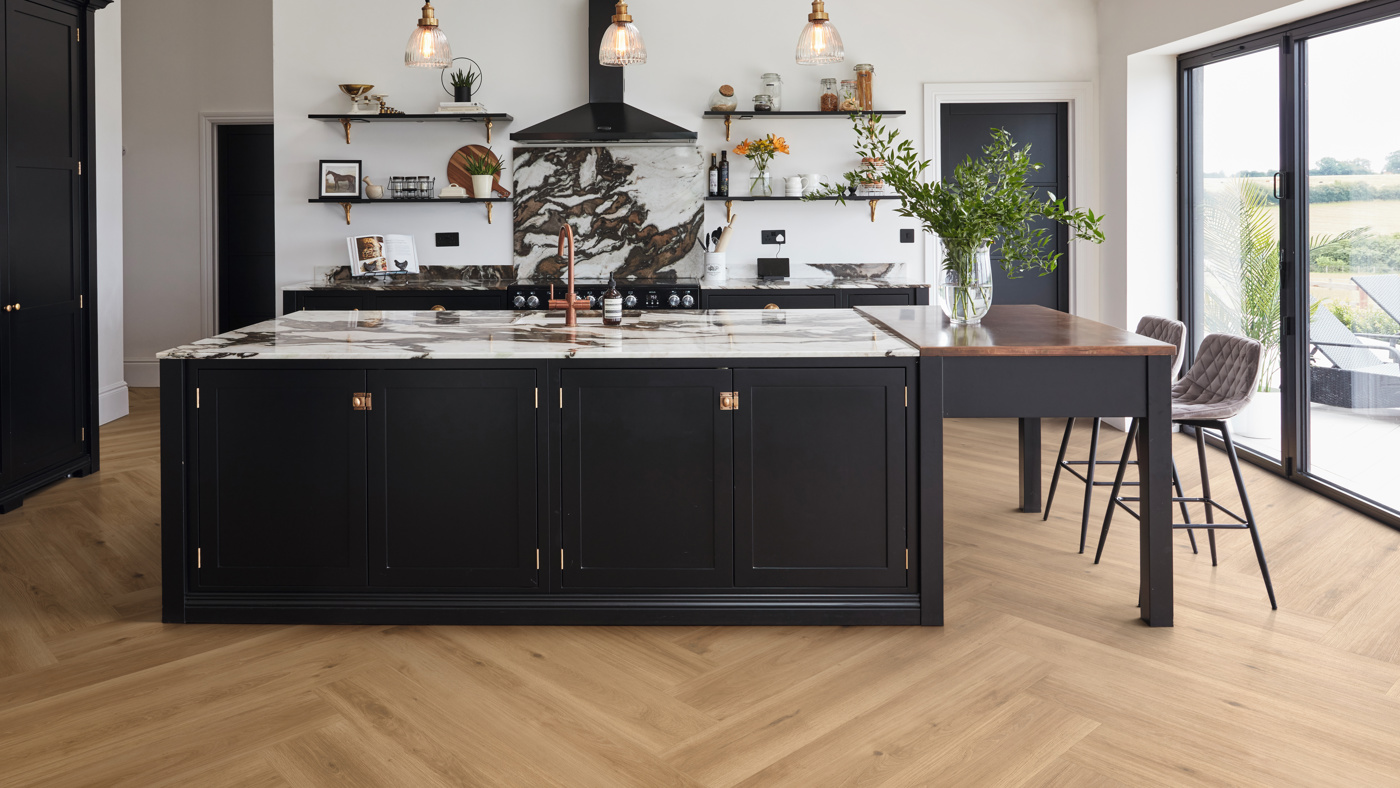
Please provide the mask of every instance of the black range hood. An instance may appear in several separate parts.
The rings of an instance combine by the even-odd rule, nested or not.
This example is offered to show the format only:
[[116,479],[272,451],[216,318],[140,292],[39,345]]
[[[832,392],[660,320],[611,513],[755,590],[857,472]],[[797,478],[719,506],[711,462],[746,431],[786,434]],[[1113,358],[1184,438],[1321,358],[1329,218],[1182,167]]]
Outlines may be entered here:
[[589,85],[589,103],[510,135],[513,141],[529,143],[550,142],[644,142],[696,141],[697,134],[623,102],[625,68],[604,66],[599,63],[597,49],[609,27],[614,10],[614,0],[589,0],[588,42],[585,51],[588,61]]

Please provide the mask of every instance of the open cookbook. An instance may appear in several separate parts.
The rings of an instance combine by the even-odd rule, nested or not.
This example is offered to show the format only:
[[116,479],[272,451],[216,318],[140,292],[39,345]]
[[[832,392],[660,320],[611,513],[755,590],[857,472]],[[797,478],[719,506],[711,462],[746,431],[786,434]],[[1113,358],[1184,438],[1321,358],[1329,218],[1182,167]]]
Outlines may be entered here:
[[420,272],[414,236],[398,235],[364,235],[347,238],[353,276],[413,273]]

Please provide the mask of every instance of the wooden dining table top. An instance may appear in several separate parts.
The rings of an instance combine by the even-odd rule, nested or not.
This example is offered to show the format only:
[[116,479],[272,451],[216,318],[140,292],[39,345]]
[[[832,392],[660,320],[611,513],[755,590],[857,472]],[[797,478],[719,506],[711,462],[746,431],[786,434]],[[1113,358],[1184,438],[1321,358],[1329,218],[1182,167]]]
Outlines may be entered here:
[[1175,346],[1102,323],[1040,306],[1022,305],[994,305],[979,324],[952,326],[939,306],[880,306],[860,307],[856,311],[920,349],[920,356],[1171,356],[1175,351]]

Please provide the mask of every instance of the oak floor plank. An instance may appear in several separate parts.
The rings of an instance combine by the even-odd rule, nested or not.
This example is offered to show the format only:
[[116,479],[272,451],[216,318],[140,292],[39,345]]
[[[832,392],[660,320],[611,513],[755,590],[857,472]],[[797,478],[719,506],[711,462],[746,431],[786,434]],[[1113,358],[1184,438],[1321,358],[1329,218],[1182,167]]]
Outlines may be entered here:
[[32,629],[25,628],[0,629],[0,678],[28,672],[55,664],[58,660]]
[[1038,788],[1131,788],[1130,784],[1112,779],[1082,764],[1062,758],[1051,763],[1040,772],[1028,778],[1022,785]]
[[1366,588],[1366,593],[1340,618],[1335,627],[1322,639],[1324,644],[1364,656],[1400,664],[1400,552],[1390,551],[1387,562],[1376,567],[1376,575],[1369,578],[1358,578],[1357,584]]
[[148,788],[255,788],[294,788],[264,757],[262,751],[251,753],[242,753],[222,760],[202,769],[175,774],[161,781],[150,783]]
[[381,743],[360,736],[353,726],[344,721],[281,742],[265,750],[267,761],[293,785],[309,788],[378,788],[401,785],[419,788],[449,788],[453,785],[414,759],[386,750]]

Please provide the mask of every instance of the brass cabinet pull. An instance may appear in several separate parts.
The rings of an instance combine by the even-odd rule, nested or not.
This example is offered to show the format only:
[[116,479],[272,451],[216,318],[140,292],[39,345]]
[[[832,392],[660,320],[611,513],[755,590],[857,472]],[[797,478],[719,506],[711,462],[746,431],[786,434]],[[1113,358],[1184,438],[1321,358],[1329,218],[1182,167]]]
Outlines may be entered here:
[[20,311],[21,307],[20,303],[16,303],[15,305],[14,303],[14,310],[16,311]]
[[763,308],[766,310],[779,310],[780,308],[776,303],[770,303]]
[[13,310],[11,305],[5,305],[3,308],[5,312],[9,312]]
[[436,305],[431,308],[431,311],[439,312],[443,311],[447,311],[445,306],[440,305]]

